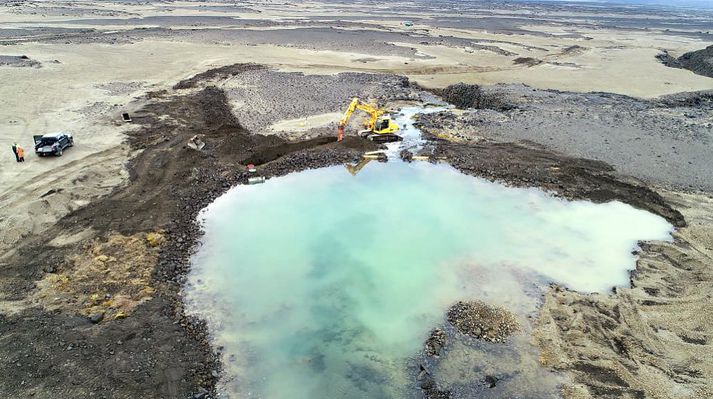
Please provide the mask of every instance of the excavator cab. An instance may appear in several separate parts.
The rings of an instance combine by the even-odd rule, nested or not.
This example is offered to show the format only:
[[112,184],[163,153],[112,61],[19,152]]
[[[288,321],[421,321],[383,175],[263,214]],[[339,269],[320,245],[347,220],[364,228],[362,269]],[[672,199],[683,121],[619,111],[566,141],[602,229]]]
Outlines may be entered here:
[[[398,126],[389,116],[385,116],[378,119],[375,124],[373,129],[369,129],[368,122],[367,125],[367,129],[360,132],[360,134],[363,137],[369,138],[375,141],[385,141],[377,139],[384,139],[390,136],[387,135],[397,136],[393,134],[399,130]],[[380,136],[378,137],[373,136],[374,134]],[[391,141],[398,141],[398,139],[394,140],[388,140]],[[372,136],[372,138],[368,137]]]
[[373,130],[377,133],[381,134],[390,133],[396,133],[399,129],[398,125],[388,116],[384,117],[377,121],[377,127]]

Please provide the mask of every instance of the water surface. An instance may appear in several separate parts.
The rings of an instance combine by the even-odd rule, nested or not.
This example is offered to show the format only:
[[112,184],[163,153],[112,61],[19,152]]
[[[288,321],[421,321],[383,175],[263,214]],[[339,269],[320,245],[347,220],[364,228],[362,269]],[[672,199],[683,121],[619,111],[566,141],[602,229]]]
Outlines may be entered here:
[[664,219],[618,202],[598,205],[581,201],[567,202],[535,189],[511,188],[460,174],[449,166],[423,163],[370,163],[354,178],[341,167],[313,170],[273,179],[262,185],[235,187],[202,212],[205,234],[202,245],[194,259],[187,295],[191,309],[207,318],[217,344],[224,347],[225,374],[221,389],[232,397],[291,398],[408,398],[419,392],[407,369],[408,359],[419,351],[430,329],[440,324],[448,306],[458,299],[478,298],[524,315],[536,308],[535,290],[553,280],[579,291],[608,291],[612,286],[626,284],[635,260],[631,253],[638,240],[667,239],[672,228]]

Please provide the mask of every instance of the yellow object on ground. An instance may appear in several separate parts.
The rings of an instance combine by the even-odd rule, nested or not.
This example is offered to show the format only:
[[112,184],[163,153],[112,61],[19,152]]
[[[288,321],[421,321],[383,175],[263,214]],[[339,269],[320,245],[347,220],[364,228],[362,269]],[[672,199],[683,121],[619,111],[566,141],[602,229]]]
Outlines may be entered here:
[[160,245],[165,242],[165,238],[163,234],[159,232],[151,232],[146,234],[146,239],[151,247],[156,247]]

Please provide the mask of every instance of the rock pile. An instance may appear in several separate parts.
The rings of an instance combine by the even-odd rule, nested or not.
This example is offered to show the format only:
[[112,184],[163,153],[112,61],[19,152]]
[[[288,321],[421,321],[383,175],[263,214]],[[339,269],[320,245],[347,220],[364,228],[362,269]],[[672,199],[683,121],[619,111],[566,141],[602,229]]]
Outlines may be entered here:
[[461,83],[447,86],[441,93],[443,99],[461,109],[466,109],[470,108],[479,109],[490,109],[503,110],[509,108],[500,94],[486,91],[480,85],[476,85]]
[[503,342],[506,338],[519,329],[519,324],[515,316],[507,310],[497,307],[491,306],[479,301],[459,301],[450,308],[447,315],[448,321],[453,324],[460,333],[491,342]]
[[447,336],[445,332],[439,328],[435,328],[431,333],[425,344],[425,351],[426,355],[431,356],[439,356],[442,350],[447,344]]

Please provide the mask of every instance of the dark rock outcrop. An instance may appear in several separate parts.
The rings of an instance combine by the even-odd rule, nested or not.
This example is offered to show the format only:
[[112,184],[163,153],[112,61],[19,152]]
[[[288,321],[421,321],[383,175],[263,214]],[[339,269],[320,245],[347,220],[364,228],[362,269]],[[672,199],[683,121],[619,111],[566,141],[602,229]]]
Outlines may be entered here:
[[670,67],[690,70],[693,73],[704,76],[713,78],[713,44],[703,49],[686,53],[677,58],[673,57],[666,51],[665,51],[656,56],[661,62]]

